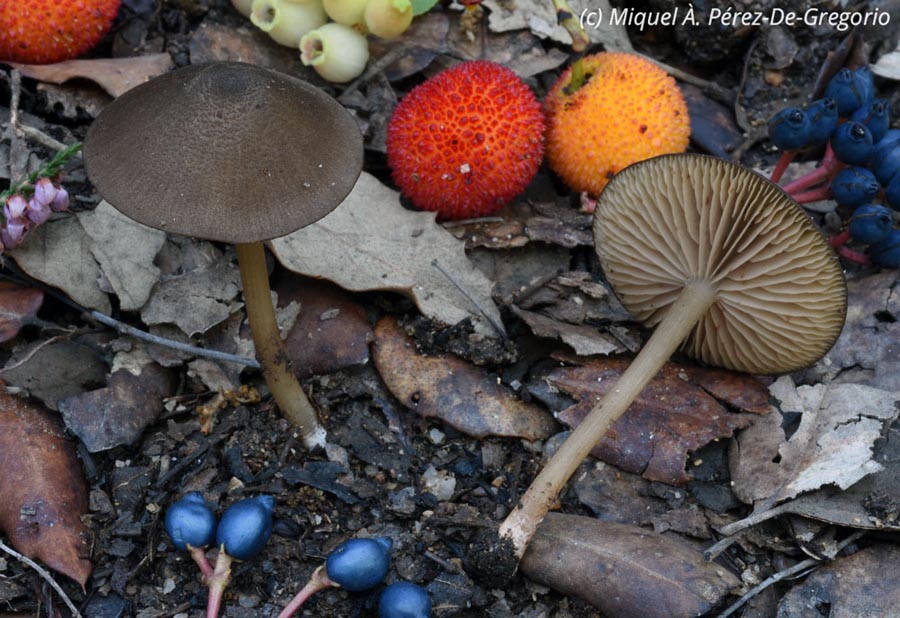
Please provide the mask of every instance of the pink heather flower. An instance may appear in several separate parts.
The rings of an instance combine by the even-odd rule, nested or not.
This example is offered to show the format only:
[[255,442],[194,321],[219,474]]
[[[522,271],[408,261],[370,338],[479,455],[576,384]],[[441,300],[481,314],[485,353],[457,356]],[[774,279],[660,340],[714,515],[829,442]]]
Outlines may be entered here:
[[50,206],[50,203],[42,203],[37,198],[37,191],[34,196],[28,203],[27,218],[36,225],[39,225],[48,220],[52,213]]
[[27,209],[27,202],[21,195],[15,194],[9,198],[4,206],[3,213],[6,220],[16,219],[24,217]]
[[69,193],[61,186],[59,186],[51,203],[50,202],[50,207],[53,212],[60,212],[68,209],[69,203]]
[[12,249],[21,244],[27,230],[27,220],[23,218],[16,218],[14,219],[7,219],[5,226],[0,229],[0,240],[5,247]]
[[35,183],[34,190],[34,200],[42,206],[49,206],[53,201],[57,193],[57,189],[49,178],[44,177],[40,179]]

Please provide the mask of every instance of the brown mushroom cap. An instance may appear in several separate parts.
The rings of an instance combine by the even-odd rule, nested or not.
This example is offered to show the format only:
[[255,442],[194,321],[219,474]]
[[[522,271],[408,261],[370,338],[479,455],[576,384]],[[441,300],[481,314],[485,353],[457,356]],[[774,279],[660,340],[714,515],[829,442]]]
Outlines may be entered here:
[[105,199],[126,215],[146,225],[174,233],[233,243],[250,243],[283,236],[320,219],[334,209],[351,190],[362,168],[363,147],[361,134],[353,116],[320,89],[289,76],[247,64],[224,62],[188,66],[154,79],[131,90],[112,102],[91,126],[83,146],[87,173]]
[[713,365],[753,373],[777,373],[793,371],[814,363],[830,349],[841,331],[846,314],[847,292],[840,264],[827,242],[799,205],[774,184],[745,167],[716,158],[699,155],[668,155],[640,162],[619,172],[600,195],[594,222],[595,244],[606,276],[624,305],[641,321],[651,326],[659,323],[684,286],[690,281],[707,280],[716,292],[716,300],[685,341],[683,350],[693,357]]

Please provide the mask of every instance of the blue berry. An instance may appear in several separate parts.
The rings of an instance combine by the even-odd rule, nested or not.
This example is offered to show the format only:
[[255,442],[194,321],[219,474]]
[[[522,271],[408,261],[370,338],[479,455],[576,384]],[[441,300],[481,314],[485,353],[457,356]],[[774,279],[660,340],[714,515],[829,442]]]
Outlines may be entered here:
[[859,207],[854,212],[849,221],[848,229],[851,237],[858,242],[865,244],[875,244],[884,240],[891,234],[893,227],[893,221],[891,211],[880,204],[868,204]]
[[837,107],[833,99],[827,97],[811,102],[807,107],[805,111],[811,126],[808,141],[806,145],[818,145],[826,143],[838,126],[838,118]]
[[869,256],[874,264],[885,267],[892,268],[896,268],[900,267],[900,230],[893,230],[887,238],[869,248]]
[[885,199],[889,206],[890,206],[896,210],[900,210],[900,171],[898,171],[892,178],[885,188]]
[[831,182],[830,189],[833,197],[839,205],[855,208],[870,201],[877,195],[881,188],[874,174],[867,168],[852,166],[840,171]]
[[347,590],[355,592],[367,590],[373,588],[382,582],[389,569],[392,540],[386,537],[381,537],[373,539],[367,538],[351,539],[340,544],[332,551],[326,560],[325,568],[329,579]]
[[810,120],[806,112],[800,108],[792,107],[783,109],[772,118],[768,125],[768,133],[771,141],[782,150],[792,150],[805,146],[810,141],[811,125]]
[[215,537],[216,529],[216,517],[199,492],[191,492],[170,506],[165,516],[165,528],[175,547],[181,551],[189,551],[190,547],[201,548],[206,547],[212,543]]
[[868,65],[864,65],[854,72],[854,77],[860,91],[863,102],[864,105],[874,100],[875,92],[874,78]]
[[427,592],[419,586],[408,582],[401,581],[390,585],[382,593],[379,602],[379,618],[431,618],[432,605]]
[[249,560],[261,551],[271,536],[272,530],[272,518],[275,502],[273,496],[264,495],[241,500],[226,509],[222,515],[218,528],[216,538],[217,545],[224,548],[225,552],[232,557],[241,560]]
[[883,185],[887,185],[893,176],[900,172],[900,138],[894,139],[891,135],[892,129],[886,137],[881,140],[876,146],[870,161],[870,166],[879,182]]
[[847,68],[843,68],[831,79],[825,90],[825,96],[833,98],[836,103],[839,115],[843,117],[848,117],[856,110],[870,101],[874,94],[874,87],[871,74],[868,70],[862,71],[853,71]]
[[842,162],[849,165],[864,165],[873,153],[873,145],[872,134],[865,125],[854,121],[848,121],[841,125],[834,133],[831,139],[831,145],[836,157]]
[[851,116],[850,119],[866,125],[872,135],[873,143],[878,143],[888,131],[890,119],[888,102],[883,99],[877,99],[857,109]]

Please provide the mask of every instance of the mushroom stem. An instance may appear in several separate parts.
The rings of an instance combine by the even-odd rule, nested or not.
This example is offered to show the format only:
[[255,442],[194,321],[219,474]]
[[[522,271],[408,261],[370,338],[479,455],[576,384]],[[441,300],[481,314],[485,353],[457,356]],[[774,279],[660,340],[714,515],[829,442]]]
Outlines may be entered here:
[[326,433],[302,387],[290,367],[290,360],[284,348],[282,339],[277,327],[265,259],[263,243],[241,243],[236,246],[246,308],[257,356],[261,366],[263,375],[277,404],[286,418],[298,428],[302,440],[307,448],[324,447]]
[[684,288],[645,346],[617,382],[613,389],[607,393],[563,443],[534,480],[516,508],[511,512],[499,529],[499,537],[509,539],[513,544],[517,558],[521,559],[536,529],[552,505],[556,502],[561,491],[570,477],[611,426],[625,411],[646,385],[658,372],[688,335],[715,300],[716,290],[708,281],[695,280]]

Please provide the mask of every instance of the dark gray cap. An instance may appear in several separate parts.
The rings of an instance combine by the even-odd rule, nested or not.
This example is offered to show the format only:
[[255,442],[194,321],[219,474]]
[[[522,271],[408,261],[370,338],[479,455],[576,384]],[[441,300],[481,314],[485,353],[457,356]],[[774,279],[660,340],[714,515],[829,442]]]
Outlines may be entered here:
[[156,78],[125,93],[105,108],[90,128],[83,147],[87,174],[105,199],[124,214],[148,226],[173,233],[232,243],[248,243],[280,237],[319,220],[334,209],[349,193],[361,172],[363,159],[362,135],[353,116],[332,98],[315,86],[283,74],[243,63],[223,62],[188,66]]

